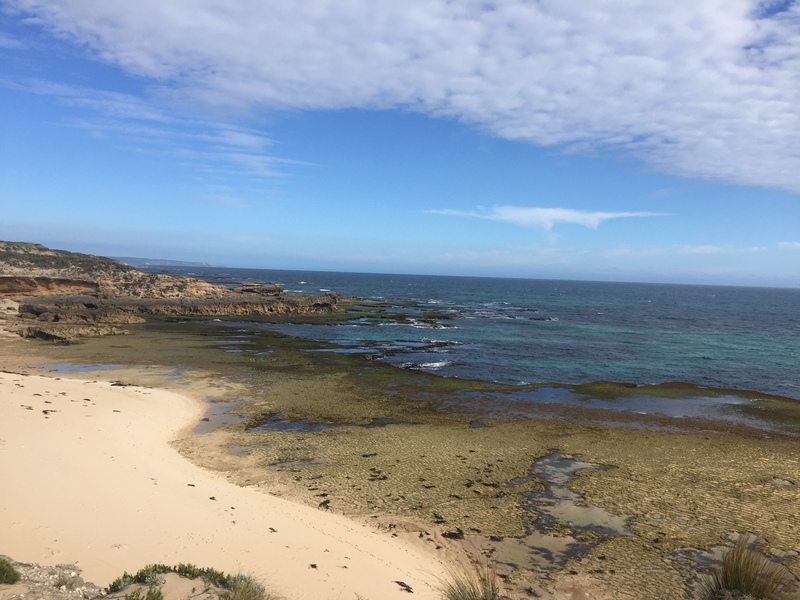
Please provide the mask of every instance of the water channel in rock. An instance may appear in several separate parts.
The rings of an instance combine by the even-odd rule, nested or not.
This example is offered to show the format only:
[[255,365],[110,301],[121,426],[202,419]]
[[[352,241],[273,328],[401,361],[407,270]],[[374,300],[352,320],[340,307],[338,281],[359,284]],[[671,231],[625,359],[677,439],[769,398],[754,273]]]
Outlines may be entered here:
[[532,528],[523,538],[486,539],[479,545],[483,553],[497,563],[545,573],[555,572],[563,568],[568,560],[579,557],[598,544],[614,537],[632,534],[627,523],[630,517],[615,515],[599,507],[585,504],[582,495],[569,489],[566,484],[582,469],[606,469],[603,465],[581,462],[575,457],[555,451],[535,462],[528,476],[508,482],[507,487],[513,487],[535,478],[543,484],[545,490],[522,493],[523,507],[538,516]]

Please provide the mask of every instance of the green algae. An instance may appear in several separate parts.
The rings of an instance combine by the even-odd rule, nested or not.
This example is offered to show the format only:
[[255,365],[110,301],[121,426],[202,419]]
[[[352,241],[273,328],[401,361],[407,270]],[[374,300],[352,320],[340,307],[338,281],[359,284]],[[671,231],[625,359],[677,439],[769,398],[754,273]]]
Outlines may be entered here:
[[[219,386],[218,399],[238,402],[235,410],[245,421],[176,442],[178,450],[208,468],[224,468],[236,482],[259,484],[301,502],[364,519],[420,538],[433,549],[442,542],[434,533],[462,533],[471,544],[493,538],[522,538],[537,528],[537,515],[524,507],[521,496],[545,489],[542,479],[529,476],[536,461],[556,451],[611,468],[579,471],[567,487],[584,496],[585,502],[619,516],[631,515],[632,536],[602,542],[583,557],[568,562],[565,571],[593,578],[598,584],[635,597],[642,590],[659,590],[654,597],[679,598],[690,572],[673,557],[683,548],[717,545],[733,531],[757,531],[778,548],[800,547],[798,529],[787,527],[800,501],[797,485],[776,485],[773,481],[800,482],[795,439],[733,425],[653,416],[624,415],[630,425],[681,427],[672,431],[604,425],[608,412],[561,406],[548,418],[492,419],[486,415],[480,402],[463,403],[464,391],[478,396],[554,387],[587,398],[610,399],[645,395],[674,399],[734,394],[752,401],[736,409],[773,414],[777,421],[800,413],[798,406],[767,395],[678,384],[648,386],[603,382],[574,386],[510,386],[448,378],[398,368],[357,355],[316,351],[336,346],[291,337],[245,324],[165,319],[131,327],[131,336],[101,338],[67,346],[46,346],[50,361],[128,364],[174,374],[176,387],[197,379]],[[322,430],[259,431],[254,425],[279,413],[285,421],[336,425]],[[550,525],[550,534],[570,536],[569,524]],[[525,582],[526,574],[507,566],[513,577]],[[153,382],[133,373],[130,382]],[[470,427],[477,418],[483,427]],[[220,449],[215,458],[209,448]]]
[[795,403],[800,407],[800,402],[786,397],[749,390],[743,390],[703,386],[686,382],[670,382],[646,385],[638,385],[634,383],[621,382],[597,381],[583,384],[566,386],[562,384],[551,384],[555,387],[567,387],[576,393],[599,399],[613,399],[625,397],[646,395],[659,398],[686,399],[699,396],[710,397],[733,396],[745,399],[763,401],[775,401],[781,403]]

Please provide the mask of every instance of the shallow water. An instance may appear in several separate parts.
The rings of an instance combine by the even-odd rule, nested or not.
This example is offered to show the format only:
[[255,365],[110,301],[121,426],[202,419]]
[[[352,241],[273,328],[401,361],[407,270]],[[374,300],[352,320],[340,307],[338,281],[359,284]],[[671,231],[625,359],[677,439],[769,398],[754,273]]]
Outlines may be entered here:
[[37,364],[35,367],[38,368],[47,369],[53,372],[59,372],[63,373],[72,372],[87,372],[100,371],[125,368],[127,365],[119,364],[104,364],[58,363]]
[[252,425],[247,428],[247,432],[316,432],[337,427],[353,426],[353,424],[346,424],[316,423],[305,420],[288,420],[280,413],[276,413],[268,417],[262,419],[256,424]]
[[600,507],[584,504],[582,495],[572,491],[566,486],[580,469],[604,469],[601,465],[578,461],[575,457],[557,452],[553,452],[534,463],[529,476],[509,481],[508,488],[534,478],[544,485],[544,491],[525,492],[521,494],[523,507],[537,515],[533,528],[524,537],[484,542],[488,553],[495,561],[542,572],[553,572],[561,570],[569,559],[581,556],[589,549],[608,539],[632,534],[628,524],[630,517],[615,515]]
[[210,433],[219,428],[228,425],[236,424],[244,422],[249,417],[229,412],[233,409],[239,407],[242,403],[238,401],[208,401],[206,411],[203,417],[193,429],[193,433],[198,434]]
[[466,389],[459,391],[455,400],[449,400],[442,406],[453,409],[484,412],[493,418],[543,418],[550,414],[563,415],[563,407],[576,409],[576,416],[587,410],[593,411],[593,419],[611,426],[623,424],[620,420],[621,415],[627,417],[625,425],[632,426],[649,416],[669,418],[673,421],[662,422],[661,427],[681,428],[682,421],[700,419],[746,426],[758,430],[779,432],[790,435],[800,435],[800,410],[777,415],[767,409],[760,410],[761,401],[733,394],[703,395],[702,390],[685,389],[684,397],[662,397],[645,393],[599,398],[583,393],[579,393],[568,387],[544,387],[534,388],[527,387],[498,392],[481,390]]
[[[280,282],[288,289],[310,293],[333,289],[346,296],[378,300],[409,315],[409,322],[375,325],[363,322],[334,325],[278,325],[269,327],[293,335],[338,343],[344,352],[360,352],[397,365],[447,376],[511,383],[581,383],[604,380],[645,384],[684,381],[703,386],[755,390],[800,399],[800,290],[784,289],[451,277],[197,268],[195,274],[215,283],[235,284],[250,281]],[[427,320],[418,318],[422,309],[449,313],[457,318]]]
[[532,492],[525,494],[528,501],[527,508],[538,514],[541,527],[546,527],[555,524],[567,525],[575,534],[590,530],[597,534],[609,537],[630,534],[627,517],[616,516],[599,507],[581,504],[583,497],[566,487],[567,483],[574,478],[577,471],[585,469],[602,469],[602,466],[578,461],[575,457],[555,452],[535,462],[532,472],[545,486],[544,492]]

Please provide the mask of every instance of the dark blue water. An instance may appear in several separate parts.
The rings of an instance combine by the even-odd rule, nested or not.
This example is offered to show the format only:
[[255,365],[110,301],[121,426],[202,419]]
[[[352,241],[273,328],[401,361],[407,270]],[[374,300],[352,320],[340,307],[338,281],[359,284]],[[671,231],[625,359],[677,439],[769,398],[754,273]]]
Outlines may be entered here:
[[346,351],[368,353],[403,367],[420,369],[446,376],[512,383],[578,383],[607,380],[646,384],[681,381],[707,386],[754,390],[800,399],[800,290],[706,286],[366,274],[213,268],[178,269],[216,283],[235,284],[244,281],[281,282],[286,290],[317,294],[330,290],[349,296],[395,303],[414,301],[429,310],[441,310],[455,317],[430,322],[413,319],[417,309],[408,309],[412,319],[402,324],[286,325],[271,327],[293,335],[336,342]]

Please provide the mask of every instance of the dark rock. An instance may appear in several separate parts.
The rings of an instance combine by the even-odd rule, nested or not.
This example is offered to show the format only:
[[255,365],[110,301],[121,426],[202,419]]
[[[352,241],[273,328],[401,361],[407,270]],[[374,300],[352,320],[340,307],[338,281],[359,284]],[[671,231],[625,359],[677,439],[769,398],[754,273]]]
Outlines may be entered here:
[[454,531],[449,531],[442,533],[442,536],[449,539],[464,539],[464,531],[457,527]]
[[283,287],[279,284],[269,283],[245,283],[232,289],[233,292],[248,294],[254,294],[270,296],[280,295],[283,291]]

